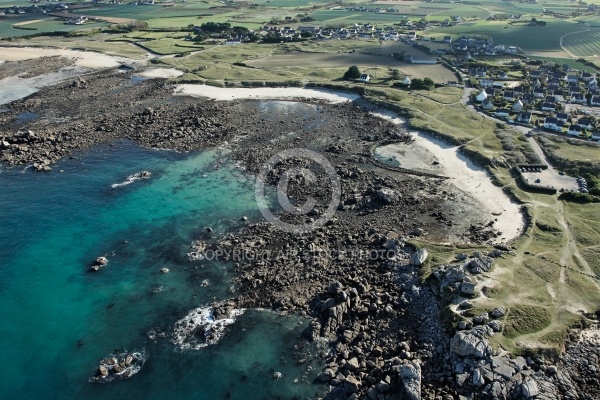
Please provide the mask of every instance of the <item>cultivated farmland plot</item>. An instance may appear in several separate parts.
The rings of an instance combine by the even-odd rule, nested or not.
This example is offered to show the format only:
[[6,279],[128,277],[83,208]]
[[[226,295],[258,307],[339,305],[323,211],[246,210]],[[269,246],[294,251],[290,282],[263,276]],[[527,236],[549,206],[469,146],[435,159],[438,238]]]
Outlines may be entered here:
[[591,28],[589,31],[577,33],[566,36],[563,40],[563,46],[576,56],[581,57],[597,56],[600,55],[600,28]]

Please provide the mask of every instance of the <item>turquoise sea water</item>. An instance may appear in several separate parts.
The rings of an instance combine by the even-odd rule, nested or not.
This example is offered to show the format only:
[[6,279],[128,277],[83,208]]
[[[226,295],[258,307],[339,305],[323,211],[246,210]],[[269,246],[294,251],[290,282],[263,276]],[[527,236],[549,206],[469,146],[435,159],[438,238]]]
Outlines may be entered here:
[[[309,323],[306,319],[283,317],[271,312],[251,310],[240,316],[220,342],[200,350],[179,350],[166,338],[150,340],[147,335],[152,329],[170,334],[173,323],[194,308],[230,297],[231,276],[227,265],[201,261],[191,262],[186,259],[189,244],[209,225],[218,233],[239,225],[242,215],[256,221],[260,216],[254,200],[254,182],[229,161],[216,170],[213,162],[224,157],[215,151],[189,154],[143,149],[127,142],[120,142],[111,147],[104,145],[55,165],[50,173],[34,173],[30,170],[6,169],[0,171],[0,356],[4,366],[0,379],[0,398],[29,399],[117,399],[121,398],[168,399],[242,399],[309,398],[320,388],[307,382],[315,379],[316,369],[306,375],[307,364],[297,365],[290,351]],[[141,371],[129,380],[97,384],[89,383],[88,378],[100,360],[115,349],[144,350],[149,357]],[[122,182],[130,175],[141,170],[153,172],[151,179],[138,181],[123,187],[111,188],[111,184]],[[97,273],[87,272],[91,261],[102,254],[109,259],[109,264]],[[272,379],[275,371],[283,373],[281,380]],[[171,269],[169,274],[160,274],[162,266]],[[200,285],[205,278],[210,282],[208,288]]]

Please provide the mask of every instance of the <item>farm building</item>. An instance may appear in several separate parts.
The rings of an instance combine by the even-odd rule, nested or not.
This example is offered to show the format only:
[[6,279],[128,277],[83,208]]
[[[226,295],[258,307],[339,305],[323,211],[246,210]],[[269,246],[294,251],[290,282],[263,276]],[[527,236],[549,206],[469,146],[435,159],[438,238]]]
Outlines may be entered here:
[[370,75],[368,74],[361,74],[361,75],[358,79],[358,81],[365,82],[369,82],[371,79]]

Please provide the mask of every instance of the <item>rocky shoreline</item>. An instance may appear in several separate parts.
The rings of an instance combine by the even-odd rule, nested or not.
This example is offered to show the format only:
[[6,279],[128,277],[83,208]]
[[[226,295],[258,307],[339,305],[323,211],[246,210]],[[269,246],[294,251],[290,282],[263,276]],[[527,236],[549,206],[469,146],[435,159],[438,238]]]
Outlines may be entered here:
[[[318,380],[329,385],[328,399],[467,399],[492,398],[539,399],[594,399],[599,395],[598,366],[600,347],[581,327],[571,330],[564,355],[555,360],[540,355],[512,358],[504,354],[494,354],[488,339],[503,327],[493,322],[502,310],[489,310],[489,315],[468,316],[455,334],[444,320],[444,302],[458,291],[467,290],[473,276],[492,267],[493,258],[511,252],[509,247],[501,243],[489,254],[457,255],[457,263],[443,267],[438,274],[429,276],[426,269],[433,261],[414,244],[424,241],[494,244],[499,235],[492,215],[481,215],[478,204],[440,177],[411,175],[401,170],[386,169],[372,162],[371,148],[383,143],[411,141],[410,136],[401,127],[372,116],[364,103],[352,102],[341,104],[306,102],[292,108],[275,102],[235,101],[226,103],[172,96],[172,86],[161,80],[132,80],[130,74],[107,71],[43,89],[37,93],[8,105],[8,110],[0,115],[0,160],[9,166],[34,165],[37,170],[49,170],[55,161],[91,147],[121,139],[130,139],[145,147],[189,151],[220,147],[230,149],[229,156],[250,173],[256,174],[271,156],[289,148],[307,148],[325,155],[340,179],[341,195],[335,216],[319,229],[302,233],[286,233],[267,223],[244,225],[236,232],[220,237],[208,231],[194,245],[193,256],[208,248],[226,255],[222,260],[232,262],[236,273],[236,291],[230,305],[233,309],[267,308],[286,313],[299,313],[313,318],[309,339],[329,342],[329,348]],[[317,202],[307,215],[285,215],[282,219],[289,223],[305,223],[320,217],[332,195],[325,172],[306,160],[290,159],[266,178],[273,184],[286,169],[304,167],[314,172],[317,184],[307,186],[302,179],[291,180],[287,193],[300,204],[311,197]],[[17,122],[19,113],[34,113],[40,117],[22,124]],[[255,258],[239,256],[252,253],[268,256]]]

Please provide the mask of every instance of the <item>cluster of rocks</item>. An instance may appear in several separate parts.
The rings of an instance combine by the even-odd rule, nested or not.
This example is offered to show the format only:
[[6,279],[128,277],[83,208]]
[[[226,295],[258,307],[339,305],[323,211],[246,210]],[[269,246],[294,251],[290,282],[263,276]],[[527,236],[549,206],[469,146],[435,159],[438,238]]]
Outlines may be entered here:
[[32,165],[36,171],[51,171],[50,164],[58,160],[60,157],[47,150],[57,144],[61,140],[53,135],[46,135],[42,133],[37,134],[30,130],[18,131],[13,136],[0,136],[0,159],[10,164],[21,163],[28,163]]
[[[597,366],[600,355],[598,325],[591,329],[583,330],[575,329],[571,331],[572,342],[568,343],[567,349],[558,359],[546,358],[542,355],[537,355],[512,357],[506,353],[494,354],[488,340],[495,332],[487,326],[477,326],[467,331],[457,332],[451,341],[451,355],[456,393],[460,399],[477,399],[481,398],[500,399],[542,399],[546,400],[571,399],[598,399],[598,384],[600,376]],[[590,340],[590,335],[595,338]]]
[[190,246],[190,250],[187,254],[187,256],[190,261],[203,260],[204,258],[204,252],[207,247],[207,244],[202,241],[198,240],[193,242]]
[[456,256],[456,260],[459,264],[440,265],[433,273],[440,283],[440,291],[448,290],[453,293],[464,296],[471,296],[475,295],[477,280],[476,276],[488,272],[492,269],[494,261],[492,254],[496,257],[501,256],[502,251],[496,249],[487,256],[479,252],[475,252],[469,257],[467,254],[461,253]]
[[143,352],[118,352],[110,355],[99,362],[94,372],[90,378],[90,382],[99,383],[103,383],[111,381],[115,379],[128,379],[138,372],[142,368],[148,356]]
[[18,76],[21,78],[25,79],[49,73],[54,73],[58,70],[65,67],[70,67],[74,65],[77,59],[61,56],[44,56],[38,58],[26,60],[12,61],[6,61],[0,64],[0,79],[13,76]]
[[97,258],[96,258],[90,267],[90,270],[94,272],[97,272],[108,264],[108,260],[106,257],[102,256]]

